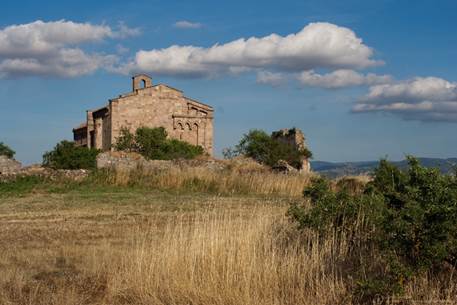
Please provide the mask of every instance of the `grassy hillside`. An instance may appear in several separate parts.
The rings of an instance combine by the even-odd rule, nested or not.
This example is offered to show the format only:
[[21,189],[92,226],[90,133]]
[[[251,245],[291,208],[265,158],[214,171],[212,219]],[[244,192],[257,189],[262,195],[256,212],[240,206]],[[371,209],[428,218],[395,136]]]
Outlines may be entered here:
[[[301,193],[309,177],[264,173],[242,172],[237,169],[220,176],[201,170],[195,171],[171,171],[167,173],[98,173],[81,182],[49,181],[37,178],[27,178],[0,185],[0,304],[69,305],[83,304],[106,305],[136,304],[205,305],[353,304],[352,288],[355,284],[351,279],[343,276],[351,245],[344,238],[333,236],[322,238],[310,230],[301,231],[285,214],[292,203],[304,203]],[[457,287],[454,283],[436,281],[424,276],[406,286],[405,296],[427,302],[438,298],[452,303],[456,301]]]

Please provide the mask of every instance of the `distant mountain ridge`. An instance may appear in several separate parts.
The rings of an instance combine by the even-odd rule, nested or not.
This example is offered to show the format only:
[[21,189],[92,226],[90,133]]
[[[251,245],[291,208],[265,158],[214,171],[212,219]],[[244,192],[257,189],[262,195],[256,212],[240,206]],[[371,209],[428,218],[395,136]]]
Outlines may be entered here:
[[[312,170],[329,177],[334,178],[349,175],[355,175],[370,174],[378,165],[379,161],[348,162],[337,162],[315,161],[311,161],[311,166]],[[423,166],[430,167],[438,167],[442,173],[449,173],[453,170],[453,166],[457,166],[457,158],[417,158]],[[392,161],[390,162],[401,168],[407,168],[407,163],[406,159],[401,161]]]

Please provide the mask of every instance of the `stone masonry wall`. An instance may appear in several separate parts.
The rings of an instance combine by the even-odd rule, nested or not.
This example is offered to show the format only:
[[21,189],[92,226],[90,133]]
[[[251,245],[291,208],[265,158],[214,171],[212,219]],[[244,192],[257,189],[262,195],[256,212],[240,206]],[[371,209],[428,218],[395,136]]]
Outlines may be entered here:
[[97,156],[97,169],[111,169],[125,171],[131,171],[139,168],[148,171],[157,171],[168,170],[172,168],[193,167],[203,167],[216,170],[222,170],[228,165],[222,160],[209,159],[193,160],[147,160],[142,156],[140,154],[128,152],[121,152],[116,151],[112,152],[106,152],[102,153]]
[[16,161],[17,160],[9,159],[8,157],[1,155],[0,156],[0,175],[5,175],[12,174],[20,170],[22,166],[20,162]]
[[121,128],[128,128],[133,134],[138,127],[164,127],[169,137],[187,142],[194,145],[200,145],[211,157],[213,153],[213,108],[184,96],[182,91],[161,84],[152,86],[151,78],[146,75],[138,75],[133,78],[133,91],[110,100],[107,106],[91,111],[87,111],[86,138],[81,135],[79,129],[74,129],[74,136],[76,143],[87,143],[87,147],[92,147],[106,151],[111,150],[120,134]]
[[210,156],[213,152],[213,124],[212,111],[208,109],[204,109],[183,96],[182,92],[168,87],[164,85],[159,85],[139,90],[132,94],[110,101],[111,129],[111,143],[115,143],[122,127],[128,127],[132,133],[138,128],[143,126],[148,127],[164,127],[170,137],[182,140],[190,143],[194,145],[201,145]]

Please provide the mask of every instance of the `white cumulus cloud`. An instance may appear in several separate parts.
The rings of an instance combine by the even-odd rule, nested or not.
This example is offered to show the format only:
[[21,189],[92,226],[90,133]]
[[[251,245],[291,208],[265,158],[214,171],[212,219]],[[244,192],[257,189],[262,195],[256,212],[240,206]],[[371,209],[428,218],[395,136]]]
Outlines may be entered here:
[[396,83],[372,86],[368,94],[359,100],[357,104],[353,107],[353,112],[381,112],[392,113],[400,116],[405,119],[427,121],[446,121],[457,122],[457,83],[448,81],[437,77],[419,77]]
[[116,31],[107,25],[95,25],[88,23],[79,23],[63,20],[48,22],[39,20],[32,23],[8,26],[0,30],[0,77],[13,77],[35,75],[44,75],[70,77],[82,75],[90,73],[103,66],[114,63],[115,59],[112,55],[106,55],[99,53],[88,54],[81,49],[80,45],[102,41],[108,38],[122,38],[138,34],[139,30],[129,28],[121,23]]
[[182,29],[197,29],[202,27],[203,25],[200,23],[196,22],[192,22],[184,20],[180,21],[176,21],[178,22],[174,23],[174,27]]
[[177,76],[205,76],[226,73],[239,68],[274,70],[285,72],[295,72],[320,68],[337,69],[356,69],[370,67],[383,63],[373,59],[373,50],[367,46],[363,42],[352,30],[329,23],[311,23],[297,33],[282,36],[274,34],[259,38],[255,37],[238,39],[224,44],[216,44],[208,48],[196,46],[184,46],[174,45],[164,49],[140,50],[133,61],[120,69],[125,73],[138,72],[147,72]]
[[354,86],[369,85],[384,84],[392,82],[392,77],[388,75],[377,75],[372,73],[364,74],[348,69],[341,69],[325,74],[320,74],[316,73],[312,70],[303,72],[299,74],[297,78],[302,85],[307,86],[327,88],[340,88]]

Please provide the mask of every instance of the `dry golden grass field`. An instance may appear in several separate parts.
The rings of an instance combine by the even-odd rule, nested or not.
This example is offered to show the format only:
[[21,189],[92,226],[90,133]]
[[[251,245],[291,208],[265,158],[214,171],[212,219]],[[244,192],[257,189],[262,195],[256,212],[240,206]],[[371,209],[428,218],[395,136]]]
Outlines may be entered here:
[[[259,183],[273,178],[268,176],[253,178],[245,193],[236,193],[228,181],[210,191],[200,184],[185,188],[176,179],[159,187],[148,179],[141,187],[129,185],[126,176],[111,177],[110,183],[105,185],[78,184],[62,182],[43,182],[30,179],[0,188],[0,305],[54,305],[98,304],[103,305],[138,304],[246,305],[313,304],[352,304],[348,281],[342,277],[338,263],[347,251],[344,239],[319,239],[311,232],[298,232],[285,215],[290,203],[302,200],[299,192],[286,196],[279,185],[306,184],[306,178],[277,175],[278,185],[260,188]],[[442,294],[440,286],[424,278],[412,284],[405,295],[433,300],[433,294]],[[445,300],[452,303],[454,296],[451,289]],[[173,183],[177,183],[182,187],[172,190]]]

